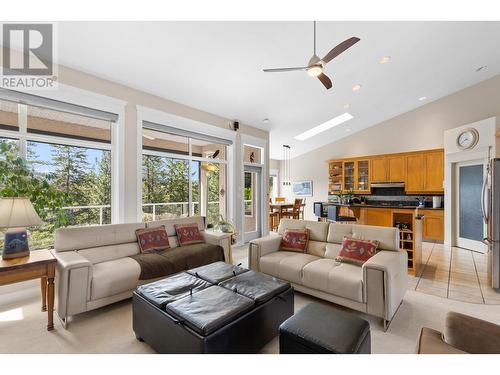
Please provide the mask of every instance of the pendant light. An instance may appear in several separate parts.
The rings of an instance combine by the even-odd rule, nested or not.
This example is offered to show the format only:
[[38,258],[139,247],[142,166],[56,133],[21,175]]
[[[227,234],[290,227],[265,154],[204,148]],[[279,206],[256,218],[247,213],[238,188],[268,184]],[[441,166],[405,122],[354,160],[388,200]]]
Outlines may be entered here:
[[288,145],[283,145],[283,159],[284,163],[283,172],[283,186],[289,186],[291,185],[290,176],[290,148],[292,148]]

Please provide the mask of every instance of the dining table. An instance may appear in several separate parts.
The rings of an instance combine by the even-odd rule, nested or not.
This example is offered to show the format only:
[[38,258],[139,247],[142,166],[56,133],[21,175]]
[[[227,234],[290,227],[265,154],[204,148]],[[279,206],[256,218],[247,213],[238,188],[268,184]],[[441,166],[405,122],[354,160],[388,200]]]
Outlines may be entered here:
[[[277,212],[279,220],[282,218],[284,213],[292,210],[294,206],[294,202],[283,202],[281,203],[271,203],[269,204],[270,212]],[[302,203],[302,207],[305,207],[305,203]]]

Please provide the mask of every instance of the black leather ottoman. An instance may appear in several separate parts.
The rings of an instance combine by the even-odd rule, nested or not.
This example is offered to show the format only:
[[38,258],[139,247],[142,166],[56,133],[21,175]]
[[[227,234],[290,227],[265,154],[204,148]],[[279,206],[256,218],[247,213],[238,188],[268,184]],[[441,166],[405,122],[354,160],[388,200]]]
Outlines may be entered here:
[[144,341],[160,353],[258,353],[261,348],[278,334],[280,324],[293,314],[294,302],[293,288],[288,283],[267,275],[217,261],[209,265],[191,270],[140,287],[133,293],[133,328],[138,339]]
[[283,323],[280,327],[280,354],[371,354],[370,326],[368,322],[351,313],[332,307],[311,303]]

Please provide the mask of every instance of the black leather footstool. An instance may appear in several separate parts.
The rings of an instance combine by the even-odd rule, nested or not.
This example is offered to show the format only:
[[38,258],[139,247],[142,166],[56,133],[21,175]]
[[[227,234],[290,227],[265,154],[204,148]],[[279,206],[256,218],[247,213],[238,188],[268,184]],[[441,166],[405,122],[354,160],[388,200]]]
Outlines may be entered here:
[[310,303],[283,323],[280,327],[280,354],[371,354],[370,328],[369,323],[353,314],[334,307]]

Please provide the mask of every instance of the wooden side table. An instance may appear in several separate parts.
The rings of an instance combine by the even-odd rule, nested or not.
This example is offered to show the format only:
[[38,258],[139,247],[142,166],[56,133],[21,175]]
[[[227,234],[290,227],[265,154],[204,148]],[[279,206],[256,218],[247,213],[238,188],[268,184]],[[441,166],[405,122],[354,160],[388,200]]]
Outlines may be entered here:
[[47,331],[54,330],[53,318],[54,302],[54,284],[56,260],[48,250],[36,250],[30,252],[30,255],[25,257],[6,260],[0,260],[0,286],[39,278],[41,279],[41,310],[48,312],[48,318]]

